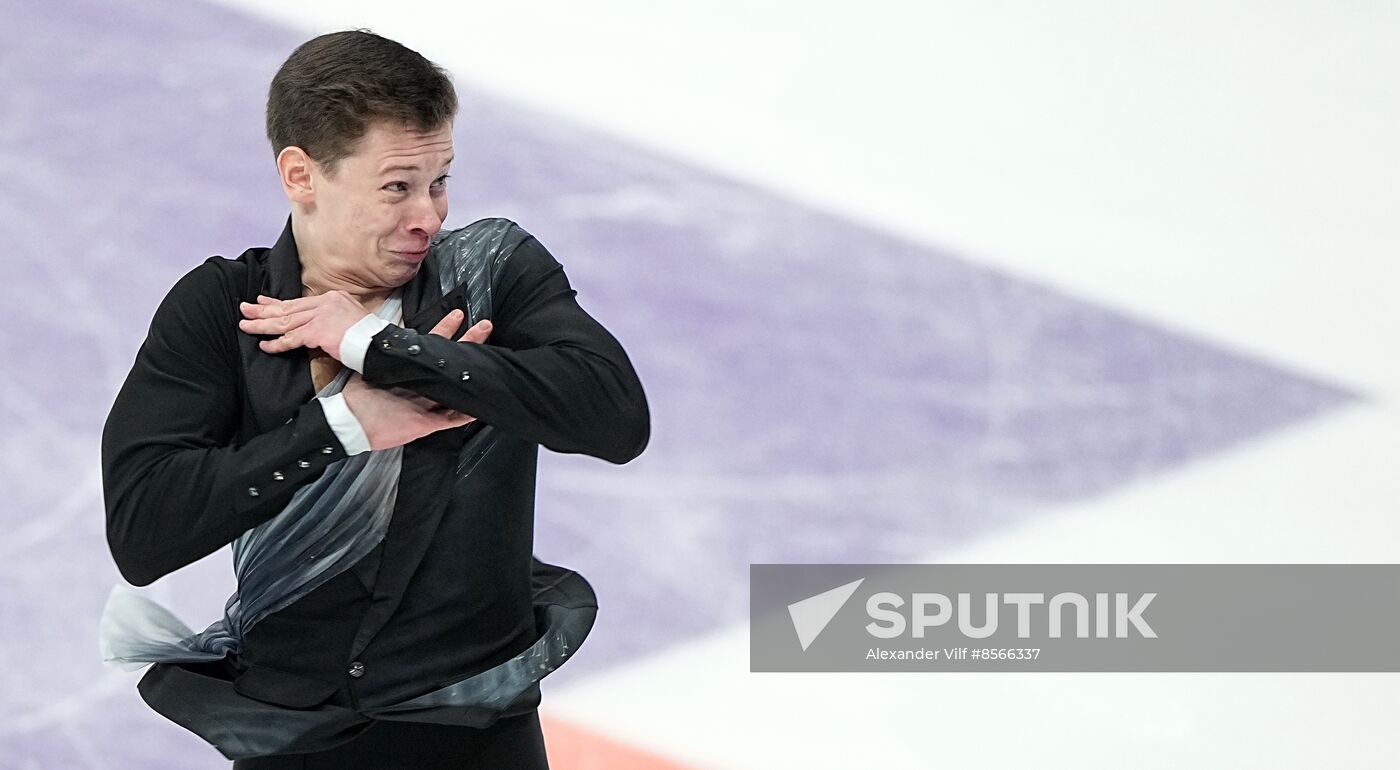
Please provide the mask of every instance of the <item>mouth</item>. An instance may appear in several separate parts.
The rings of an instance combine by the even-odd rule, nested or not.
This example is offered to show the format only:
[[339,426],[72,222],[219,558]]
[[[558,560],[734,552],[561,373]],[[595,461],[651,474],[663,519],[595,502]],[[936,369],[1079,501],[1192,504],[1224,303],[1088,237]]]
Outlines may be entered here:
[[400,258],[408,261],[417,263],[425,259],[429,250],[427,246],[421,250],[392,250],[389,252]]

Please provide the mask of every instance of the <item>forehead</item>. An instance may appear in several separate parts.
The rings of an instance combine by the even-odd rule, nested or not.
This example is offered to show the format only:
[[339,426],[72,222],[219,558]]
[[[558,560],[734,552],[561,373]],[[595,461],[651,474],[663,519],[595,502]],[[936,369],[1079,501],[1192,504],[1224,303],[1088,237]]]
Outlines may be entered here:
[[451,124],[429,131],[421,131],[406,124],[375,120],[369,127],[347,159],[366,172],[379,173],[392,169],[414,169],[436,172],[452,158],[453,152]]

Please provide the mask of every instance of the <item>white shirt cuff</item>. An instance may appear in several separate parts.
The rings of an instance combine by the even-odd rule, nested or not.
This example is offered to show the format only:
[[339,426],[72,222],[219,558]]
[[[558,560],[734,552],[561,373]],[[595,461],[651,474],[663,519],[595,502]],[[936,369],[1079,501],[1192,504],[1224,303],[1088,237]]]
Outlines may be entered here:
[[345,402],[343,392],[324,397],[319,397],[327,422],[347,453],[353,455],[369,451],[371,448],[368,437],[359,421]]
[[368,314],[347,330],[343,337],[339,351],[341,364],[359,373],[363,374],[365,356],[374,335],[389,325],[388,321],[372,314]]

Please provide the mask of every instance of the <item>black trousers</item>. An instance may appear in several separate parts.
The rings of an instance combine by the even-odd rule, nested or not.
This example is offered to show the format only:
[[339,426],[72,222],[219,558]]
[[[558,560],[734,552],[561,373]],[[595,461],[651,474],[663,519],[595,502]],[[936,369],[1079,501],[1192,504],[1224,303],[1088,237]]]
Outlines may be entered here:
[[349,742],[322,752],[280,755],[234,761],[233,770],[549,770],[537,711],[519,716],[503,718],[487,729],[409,722],[375,721],[365,732]]

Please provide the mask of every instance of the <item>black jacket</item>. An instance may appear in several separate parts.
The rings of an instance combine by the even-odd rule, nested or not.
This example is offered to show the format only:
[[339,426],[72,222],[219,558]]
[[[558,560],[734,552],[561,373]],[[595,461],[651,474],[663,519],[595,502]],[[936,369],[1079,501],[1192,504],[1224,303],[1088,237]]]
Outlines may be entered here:
[[[215,664],[154,665],[141,682],[141,693],[155,709],[201,734],[231,757],[319,749],[359,733],[373,708],[402,701],[490,668],[528,648],[539,635],[535,606],[543,588],[567,587],[565,602],[590,603],[592,591],[574,574],[531,559],[537,446],[624,463],[639,455],[649,439],[649,415],[641,384],[619,343],[579,306],[562,268],[536,239],[508,220],[486,219],[439,237],[417,275],[402,288],[404,328],[391,325],[376,336],[365,358],[363,378],[372,385],[406,389],[478,418],[466,427],[431,434],[405,446],[397,501],[388,534],[371,555],[290,606],[263,619],[246,637],[242,653]],[[305,349],[270,356],[237,327],[239,303],[261,294],[282,298],[301,297],[300,262],[289,221],[275,247],[250,249],[235,260],[213,257],[181,278],[162,303],[106,422],[102,444],[108,544],[124,578],[143,586],[226,545],[244,531],[278,514],[294,493],[346,454],[316,403]],[[490,317],[494,330],[484,346],[425,334],[454,307],[467,311],[465,326]],[[449,259],[448,244],[485,238],[489,257],[469,276]],[[277,735],[249,736],[252,722],[272,719],[282,726]],[[538,704],[537,688],[513,706],[514,713]],[[458,721],[453,715],[428,716],[429,721]]]

